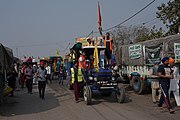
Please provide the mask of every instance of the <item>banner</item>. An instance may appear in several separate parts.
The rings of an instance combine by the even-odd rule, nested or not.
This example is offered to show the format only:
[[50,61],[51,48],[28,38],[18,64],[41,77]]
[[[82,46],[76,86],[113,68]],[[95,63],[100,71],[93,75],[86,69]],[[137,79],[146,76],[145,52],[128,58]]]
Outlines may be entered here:
[[180,43],[174,43],[174,50],[175,58],[175,62],[180,62]]
[[87,40],[91,38],[76,38],[76,43],[82,43],[83,48],[84,46],[88,46],[89,44]]
[[162,50],[163,44],[159,44],[159,45],[149,47],[145,46],[145,63],[151,65],[152,65],[156,62],[158,61],[159,63],[161,61],[162,55]]
[[141,57],[142,55],[142,49],[141,44],[136,44],[138,45],[133,45],[129,46],[129,57],[132,59],[137,59]]

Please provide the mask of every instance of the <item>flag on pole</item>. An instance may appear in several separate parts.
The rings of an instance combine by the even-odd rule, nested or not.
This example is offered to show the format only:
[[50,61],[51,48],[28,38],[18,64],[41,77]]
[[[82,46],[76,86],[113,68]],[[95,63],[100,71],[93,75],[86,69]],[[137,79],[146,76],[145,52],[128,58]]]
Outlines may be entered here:
[[99,62],[98,49],[97,42],[98,44],[97,39],[96,37],[96,41],[94,51],[94,67],[96,70],[97,72],[99,69]]
[[99,0],[98,1],[98,30],[101,31],[102,29],[101,24],[102,20],[101,17],[100,4]]
[[58,49],[56,49],[56,55],[59,56],[60,54]]

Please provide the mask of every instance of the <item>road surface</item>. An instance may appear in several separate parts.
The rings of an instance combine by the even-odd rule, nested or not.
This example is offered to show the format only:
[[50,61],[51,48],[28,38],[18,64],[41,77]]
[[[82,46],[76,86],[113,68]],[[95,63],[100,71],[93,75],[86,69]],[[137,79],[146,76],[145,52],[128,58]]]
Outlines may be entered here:
[[180,108],[175,106],[176,114],[171,114],[165,109],[160,109],[155,106],[152,102],[150,94],[142,95],[137,95],[132,91],[126,91],[126,98],[125,103],[120,104],[116,102],[114,98],[114,93],[109,97],[103,97],[98,94],[94,96],[93,100],[92,105],[85,105],[83,99],[80,103],[75,103],[74,98],[73,91],[69,90],[66,83],[63,86],[58,84],[58,81],[54,80],[52,84],[50,82],[47,86],[45,100],[41,100],[38,96],[37,85],[34,85],[33,90],[33,94],[28,94],[26,89],[21,89],[20,91],[16,91],[14,97],[6,97],[3,105],[0,106],[0,120],[180,120]]

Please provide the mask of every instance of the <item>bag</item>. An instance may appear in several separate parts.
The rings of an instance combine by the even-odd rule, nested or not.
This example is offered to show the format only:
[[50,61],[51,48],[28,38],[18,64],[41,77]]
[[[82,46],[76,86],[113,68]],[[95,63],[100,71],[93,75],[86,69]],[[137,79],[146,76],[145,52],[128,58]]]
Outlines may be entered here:
[[4,89],[3,96],[7,96],[9,93],[13,91],[13,88],[12,88],[8,86]]

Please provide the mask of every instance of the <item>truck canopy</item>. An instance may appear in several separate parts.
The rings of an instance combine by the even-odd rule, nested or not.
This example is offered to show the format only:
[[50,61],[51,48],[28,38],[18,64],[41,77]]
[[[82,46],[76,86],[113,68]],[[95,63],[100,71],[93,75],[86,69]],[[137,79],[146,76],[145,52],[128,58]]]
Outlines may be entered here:
[[124,45],[120,46],[116,52],[116,58],[117,64],[122,65],[129,65],[133,66],[138,65],[136,66],[143,65],[151,65],[155,63],[153,62],[160,61],[165,56],[170,57],[174,57],[176,61],[176,62],[180,62],[180,57],[177,55],[180,55],[180,36],[178,33],[177,35],[173,35],[161,38],[155,39],[137,43],[135,44]]

